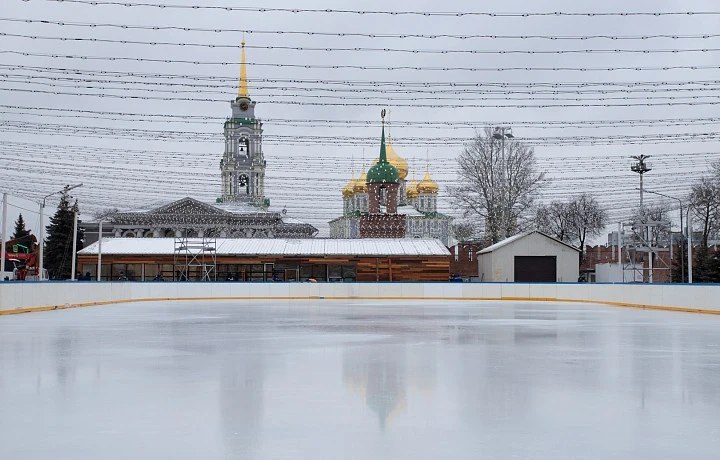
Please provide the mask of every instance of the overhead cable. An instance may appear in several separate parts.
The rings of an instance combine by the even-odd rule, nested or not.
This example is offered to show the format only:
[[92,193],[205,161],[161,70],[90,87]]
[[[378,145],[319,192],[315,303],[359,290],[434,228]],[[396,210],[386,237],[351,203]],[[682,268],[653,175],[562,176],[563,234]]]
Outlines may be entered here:
[[167,30],[179,32],[239,33],[251,35],[296,35],[326,37],[346,37],[380,39],[392,38],[397,39],[442,39],[446,38],[463,40],[478,39],[505,40],[527,40],[538,39],[554,41],[593,40],[608,40],[612,41],[666,39],[678,40],[695,39],[705,40],[720,37],[718,33],[676,34],[609,35],[603,34],[577,35],[553,35],[531,34],[514,35],[496,34],[458,34],[436,33],[427,34],[407,33],[357,32],[328,32],[308,30],[304,31],[270,30],[239,28],[210,28],[164,25],[149,25],[106,23],[93,23],[66,21],[56,21],[44,19],[12,18],[0,18],[0,22],[10,22],[30,24],[45,24],[61,26],[80,27],[96,29],[101,28],[114,28],[127,30],[163,31]]
[[163,46],[240,49],[242,45],[248,49],[277,50],[299,52],[324,52],[328,53],[337,52],[345,53],[352,52],[370,52],[420,54],[446,54],[495,55],[545,55],[584,54],[673,54],[696,53],[712,53],[720,51],[720,48],[688,48],[644,49],[609,48],[601,49],[567,49],[555,50],[533,49],[528,50],[514,49],[487,50],[479,49],[430,49],[354,47],[321,47],[274,45],[262,45],[216,44],[200,42],[183,42],[149,41],[84,37],[46,36],[0,32],[0,36],[36,40],[46,40],[53,41],[107,43],[129,45]]
[[[511,71],[575,71],[582,72],[605,71],[658,71],[681,70],[718,70],[720,66],[706,65],[675,65],[653,66],[621,66],[599,67],[567,67],[561,66],[539,67],[516,66],[504,67],[473,67],[451,66],[415,66],[411,65],[383,66],[348,64],[296,64],[248,62],[247,65],[261,67],[294,68],[334,70],[343,69],[366,70],[381,70],[385,71],[402,70],[427,71],[439,71],[443,72],[452,71],[484,72]],[[112,61],[119,62],[127,61],[142,62],[151,62],[175,64],[237,66],[237,62],[219,61],[210,61],[175,59],[163,59],[115,56],[96,56],[65,54],[41,53],[33,53],[14,50],[0,50],[0,54],[18,55],[32,57],[44,57],[54,59],[59,59]]]
[[544,11],[515,12],[462,11],[383,10],[364,10],[321,8],[289,8],[250,6],[229,6],[198,4],[182,4],[104,0],[44,0],[48,2],[82,4],[92,6],[146,7],[164,9],[205,10],[230,11],[265,13],[287,13],[298,14],[302,13],[323,14],[387,15],[392,16],[401,16],[406,15],[430,17],[435,16],[457,17],[476,16],[515,18],[542,17],[622,17],[645,16],[651,17],[674,16],[715,16],[720,15],[720,11],[617,11],[595,12]]

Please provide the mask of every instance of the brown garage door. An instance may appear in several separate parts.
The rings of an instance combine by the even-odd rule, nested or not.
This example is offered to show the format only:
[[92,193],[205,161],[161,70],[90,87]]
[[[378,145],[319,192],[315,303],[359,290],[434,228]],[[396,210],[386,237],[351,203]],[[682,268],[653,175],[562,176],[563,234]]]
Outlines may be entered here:
[[557,278],[556,256],[515,256],[514,265],[514,278],[515,282],[556,282]]

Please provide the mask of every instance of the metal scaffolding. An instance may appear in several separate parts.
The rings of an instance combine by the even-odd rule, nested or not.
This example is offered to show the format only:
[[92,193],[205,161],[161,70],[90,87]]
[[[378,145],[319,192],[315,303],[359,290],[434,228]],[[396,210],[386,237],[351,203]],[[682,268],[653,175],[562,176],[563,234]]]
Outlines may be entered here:
[[[639,281],[651,283],[654,281],[654,271],[661,270],[671,270],[670,264],[660,256],[660,253],[670,251],[671,239],[667,247],[660,246],[659,233],[664,229],[670,229],[670,221],[629,222],[622,226],[631,228],[630,238],[623,242],[625,246],[622,263],[623,271],[623,280],[634,281]],[[645,263],[645,254],[647,254],[647,267]]]
[[174,264],[176,272],[176,281],[216,281],[217,275],[217,241],[215,236],[188,237],[188,229],[184,229],[181,236],[175,238],[174,247]]

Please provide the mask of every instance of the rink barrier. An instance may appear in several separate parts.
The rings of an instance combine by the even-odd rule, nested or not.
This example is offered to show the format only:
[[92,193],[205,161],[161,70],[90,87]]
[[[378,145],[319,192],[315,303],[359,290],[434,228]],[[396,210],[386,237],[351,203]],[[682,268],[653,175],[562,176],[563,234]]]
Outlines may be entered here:
[[527,283],[262,283],[110,282],[7,282],[0,284],[0,315],[135,302],[184,300],[191,301],[230,300],[242,301],[263,300],[421,300],[444,301],[532,301],[586,303],[622,307],[720,315],[720,284],[691,285],[673,284],[661,284]]

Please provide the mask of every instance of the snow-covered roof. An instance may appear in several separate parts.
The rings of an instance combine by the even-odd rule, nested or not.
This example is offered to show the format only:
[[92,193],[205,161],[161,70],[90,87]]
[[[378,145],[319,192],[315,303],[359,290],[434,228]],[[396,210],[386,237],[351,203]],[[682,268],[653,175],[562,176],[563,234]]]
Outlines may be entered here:
[[246,203],[240,202],[235,202],[230,201],[226,202],[219,203],[215,202],[211,203],[206,201],[205,204],[236,214],[253,214],[264,213],[271,214],[279,212],[277,211],[266,211],[259,207]]
[[[345,255],[370,256],[449,256],[449,251],[439,240],[433,239],[311,239],[228,239],[218,238],[216,255],[293,255],[316,256]],[[102,238],[102,254],[111,255],[174,255],[175,238]],[[95,255],[99,252],[97,242],[79,251],[79,255]]]
[[536,230],[532,230],[518,234],[501,241],[479,251],[478,254],[483,254],[491,252],[497,249],[512,243],[534,233],[537,233],[545,237],[558,243],[566,246],[580,252],[579,249],[565,243],[540,231]]

